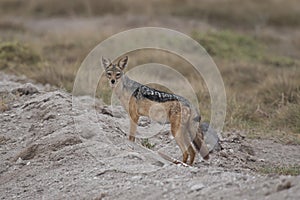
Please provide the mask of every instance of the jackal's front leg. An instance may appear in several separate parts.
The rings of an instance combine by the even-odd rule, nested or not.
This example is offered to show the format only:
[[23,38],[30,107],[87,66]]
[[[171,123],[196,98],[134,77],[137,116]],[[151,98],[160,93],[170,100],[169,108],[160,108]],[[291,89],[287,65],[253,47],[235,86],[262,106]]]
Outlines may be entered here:
[[129,140],[133,142],[135,141],[135,136],[137,128],[137,125],[139,117],[132,117],[130,121],[130,131]]

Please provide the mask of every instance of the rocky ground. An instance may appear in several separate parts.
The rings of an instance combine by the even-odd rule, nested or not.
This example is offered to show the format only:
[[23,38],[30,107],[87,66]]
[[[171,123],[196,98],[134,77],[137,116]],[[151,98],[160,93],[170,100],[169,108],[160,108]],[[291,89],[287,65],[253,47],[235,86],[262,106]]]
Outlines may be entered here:
[[2,102],[0,108],[0,199],[185,199],[300,199],[300,176],[265,175],[259,171],[268,167],[292,166],[300,163],[300,145],[284,145],[271,140],[248,139],[241,131],[222,133],[221,143],[224,149],[222,151],[213,153],[209,161],[203,161],[198,157],[194,167],[187,167],[173,164],[161,158],[156,152],[160,151],[175,158],[180,159],[180,151],[171,137],[168,130],[168,126],[162,126],[143,119],[138,128],[138,135],[147,139],[139,138],[135,144],[127,141],[128,119],[125,112],[119,107],[112,109],[101,102],[90,97],[74,97],[65,91],[59,90],[48,85],[44,86],[36,84],[26,78],[0,74],[0,93]]

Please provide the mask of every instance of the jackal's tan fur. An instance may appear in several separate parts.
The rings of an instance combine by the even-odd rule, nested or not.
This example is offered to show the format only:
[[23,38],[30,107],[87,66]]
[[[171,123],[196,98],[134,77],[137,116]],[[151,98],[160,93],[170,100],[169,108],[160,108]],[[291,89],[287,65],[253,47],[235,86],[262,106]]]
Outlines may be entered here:
[[129,140],[135,141],[135,135],[137,128],[137,124],[140,116],[150,116],[151,110],[153,108],[159,107],[164,111],[166,119],[170,122],[172,135],[173,135],[183,154],[183,162],[186,163],[190,155],[190,164],[192,165],[195,157],[196,151],[200,152],[201,156],[205,159],[209,159],[209,152],[203,139],[203,135],[200,128],[200,116],[188,100],[178,95],[168,93],[156,90],[132,80],[124,74],[124,68],[126,67],[128,60],[127,56],[114,63],[107,59],[102,57],[102,62],[106,75],[109,80],[110,85],[126,110],[130,117],[130,129]]

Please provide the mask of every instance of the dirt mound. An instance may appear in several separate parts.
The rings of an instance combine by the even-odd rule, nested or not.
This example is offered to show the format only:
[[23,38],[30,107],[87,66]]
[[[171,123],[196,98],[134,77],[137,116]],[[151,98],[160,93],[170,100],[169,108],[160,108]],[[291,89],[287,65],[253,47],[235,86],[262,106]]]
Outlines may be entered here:
[[127,133],[129,122],[126,114],[120,106],[112,108],[104,105],[100,100],[96,100],[90,97],[74,97],[63,91],[35,84],[25,78],[0,74],[0,92],[2,104],[9,108],[0,111],[0,199],[66,199],[145,199],[223,199],[300,199],[300,176],[263,175],[260,170],[270,166],[296,166],[300,160],[299,154],[300,146],[294,145],[285,145],[268,140],[250,140],[241,132],[222,133],[223,138],[220,142],[223,148],[220,152],[214,152],[208,162],[201,160],[199,155],[194,167],[184,167],[170,163],[158,155],[159,151],[180,160],[181,152],[170,135],[168,125],[160,125],[143,118],[139,124],[136,143],[128,142]]

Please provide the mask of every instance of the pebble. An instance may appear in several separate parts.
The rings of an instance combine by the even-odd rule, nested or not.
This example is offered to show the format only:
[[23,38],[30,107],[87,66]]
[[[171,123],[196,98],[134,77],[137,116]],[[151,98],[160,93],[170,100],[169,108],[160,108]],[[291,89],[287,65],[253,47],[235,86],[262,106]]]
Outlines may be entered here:
[[221,156],[227,158],[228,156],[228,155],[225,151],[221,151],[220,154]]
[[21,165],[25,165],[25,164],[24,160],[20,157],[19,157],[16,162],[16,164]]
[[201,183],[193,185],[190,189],[192,191],[199,191],[203,189],[205,187],[204,184]]
[[142,178],[143,177],[138,175],[136,176],[131,177],[131,180],[134,181],[141,180]]
[[12,107],[15,108],[16,108],[20,106],[20,104],[13,104]]
[[283,182],[277,185],[276,190],[277,192],[287,189],[291,188],[292,186],[290,181],[286,181],[284,180]]
[[258,160],[254,157],[252,156],[250,156],[248,157],[247,158],[248,161],[256,162]]

